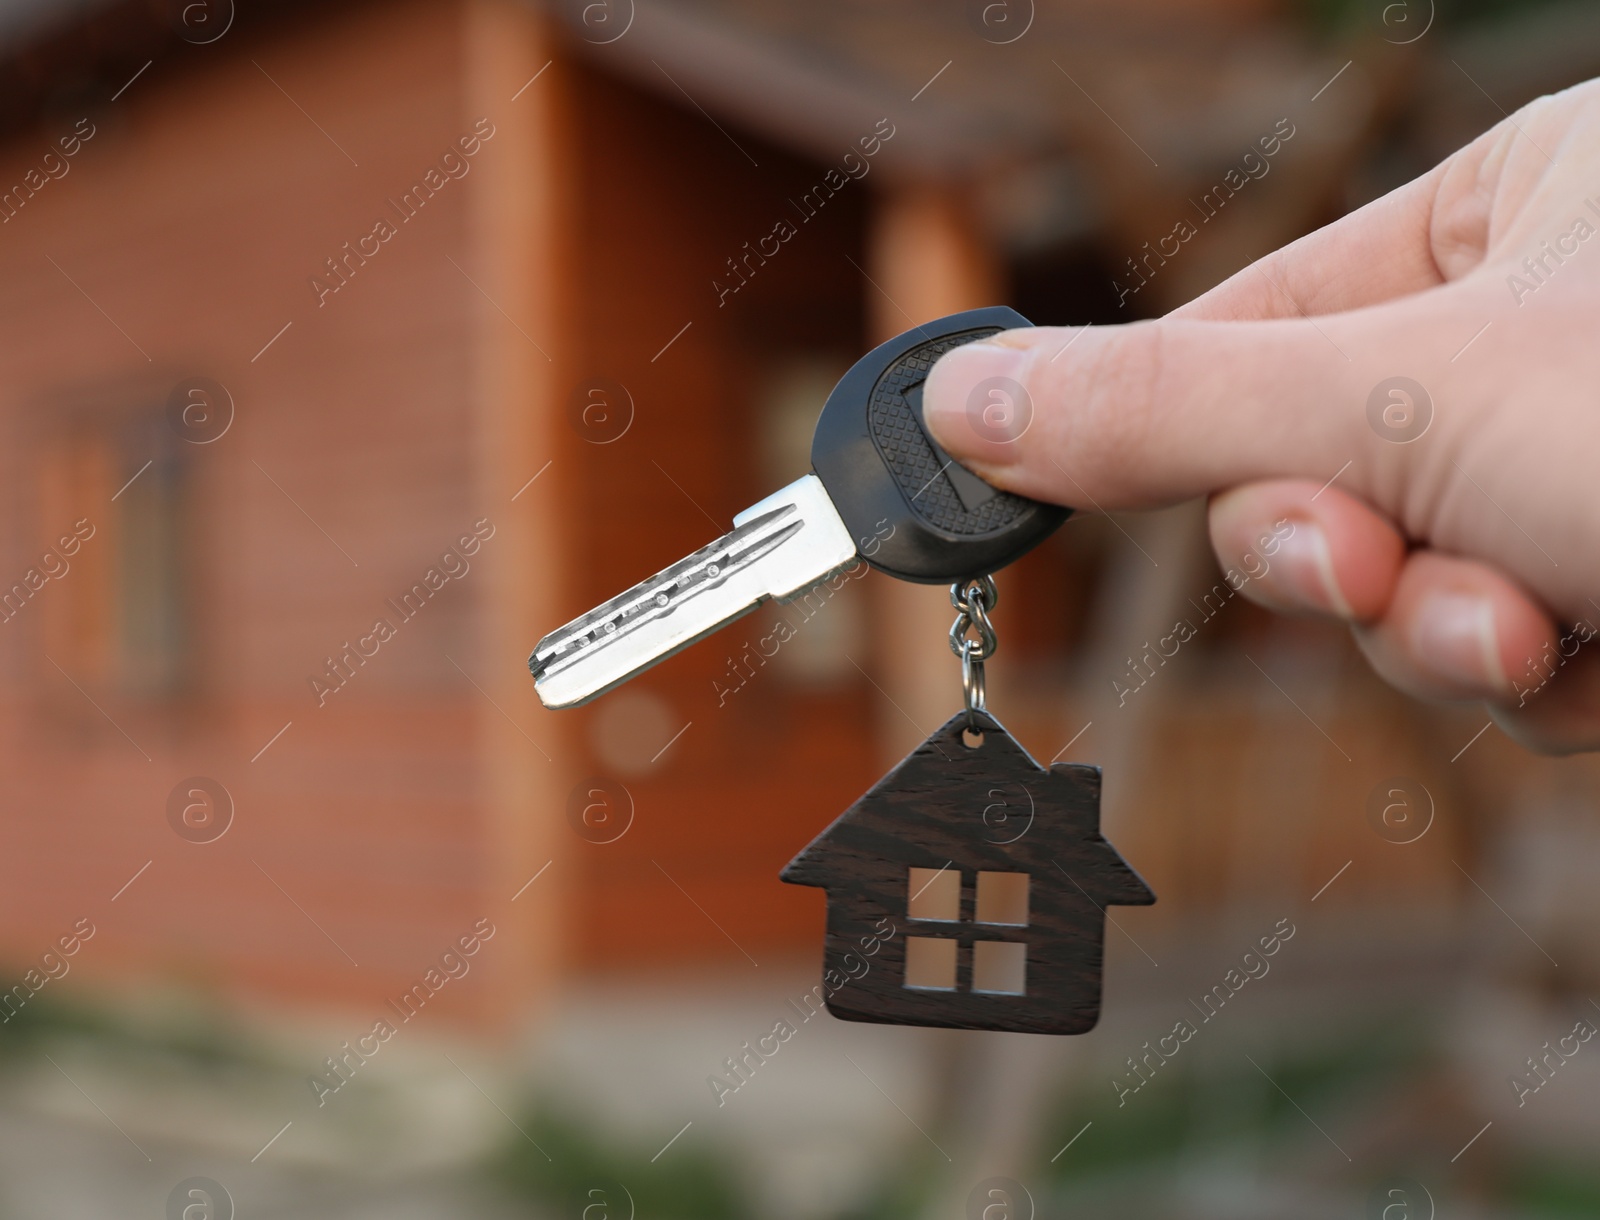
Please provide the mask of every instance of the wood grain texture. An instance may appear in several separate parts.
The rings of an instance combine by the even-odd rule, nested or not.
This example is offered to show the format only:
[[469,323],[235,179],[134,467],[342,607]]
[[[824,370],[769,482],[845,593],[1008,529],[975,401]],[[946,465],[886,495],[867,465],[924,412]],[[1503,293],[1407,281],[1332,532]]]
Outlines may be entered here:
[[[823,986],[829,1011],[842,1019],[959,1028],[1060,1034],[1085,1033],[1099,1020],[1105,906],[1153,904],[1155,895],[1099,832],[1100,770],[1072,763],[1041,768],[993,717],[979,714],[986,731],[979,747],[963,742],[966,713],[953,716],[784,867],[781,880],[828,890]],[[979,924],[974,921],[976,880],[979,870],[1029,874],[1029,920],[1027,926]],[[971,991],[974,941],[1023,941],[1027,947],[1025,994],[990,994]],[[906,936],[937,936],[958,942],[955,990],[933,990],[903,986]],[[961,871],[960,920],[912,919],[907,915],[910,867]]]

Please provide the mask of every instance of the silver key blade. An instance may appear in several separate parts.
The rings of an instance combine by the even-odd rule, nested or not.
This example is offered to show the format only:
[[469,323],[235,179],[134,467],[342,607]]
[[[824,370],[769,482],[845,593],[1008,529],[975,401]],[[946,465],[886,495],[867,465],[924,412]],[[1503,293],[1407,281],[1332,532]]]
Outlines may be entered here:
[[585,703],[749,612],[768,598],[785,600],[801,594],[849,562],[856,554],[855,545],[818,478],[809,474],[736,516],[732,532],[541,639],[528,662],[542,703],[550,709]]

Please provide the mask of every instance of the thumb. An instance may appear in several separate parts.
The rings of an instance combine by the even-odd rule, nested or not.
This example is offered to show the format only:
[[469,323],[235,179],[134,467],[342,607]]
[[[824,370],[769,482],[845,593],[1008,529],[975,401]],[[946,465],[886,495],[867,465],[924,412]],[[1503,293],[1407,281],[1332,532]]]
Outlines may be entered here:
[[1268,477],[1297,476],[1322,481],[1349,460],[1358,468],[1385,446],[1368,421],[1368,404],[1379,382],[1409,371],[1403,337],[1403,307],[1398,303],[1324,317],[1242,321],[1211,321],[1172,317],[1118,326],[1013,330],[947,351],[934,365],[923,388],[927,426],[949,453],[999,487],[1038,499],[1084,507],[1141,509]]

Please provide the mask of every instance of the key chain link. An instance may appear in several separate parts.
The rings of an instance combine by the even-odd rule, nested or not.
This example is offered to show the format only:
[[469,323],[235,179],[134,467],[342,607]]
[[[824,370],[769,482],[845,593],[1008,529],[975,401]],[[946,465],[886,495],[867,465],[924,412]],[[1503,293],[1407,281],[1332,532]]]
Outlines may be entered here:
[[986,711],[986,687],[984,663],[998,649],[997,635],[987,613],[998,604],[999,593],[992,576],[986,576],[952,584],[950,588],[951,605],[959,612],[949,632],[950,650],[961,659],[963,695],[967,718],[967,732],[981,736],[982,731],[975,714]]

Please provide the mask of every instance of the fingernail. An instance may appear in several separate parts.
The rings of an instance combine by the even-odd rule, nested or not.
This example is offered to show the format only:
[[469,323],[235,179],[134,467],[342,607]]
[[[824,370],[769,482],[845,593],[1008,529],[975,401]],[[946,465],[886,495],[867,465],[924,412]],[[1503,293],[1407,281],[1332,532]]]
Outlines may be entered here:
[[1356,617],[1338,582],[1326,534],[1317,524],[1307,521],[1294,521],[1292,532],[1280,537],[1274,562],[1282,574],[1282,583],[1307,606],[1348,620]]
[[1468,687],[1485,688],[1506,694],[1511,690],[1499,654],[1494,607],[1488,598],[1461,593],[1438,593],[1429,596],[1418,610],[1411,642],[1415,658],[1435,675]]
[[1027,431],[1033,420],[1033,402],[1019,379],[1028,353],[1014,348],[976,341],[950,350],[933,365],[923,390],[924,418],[935,439],[956,459],[975,459],[991,467],[1006,466],[1022,460],[1015,443]]

